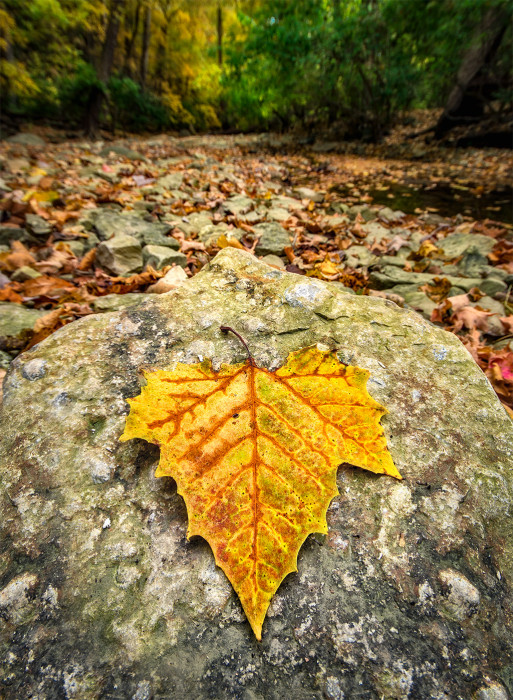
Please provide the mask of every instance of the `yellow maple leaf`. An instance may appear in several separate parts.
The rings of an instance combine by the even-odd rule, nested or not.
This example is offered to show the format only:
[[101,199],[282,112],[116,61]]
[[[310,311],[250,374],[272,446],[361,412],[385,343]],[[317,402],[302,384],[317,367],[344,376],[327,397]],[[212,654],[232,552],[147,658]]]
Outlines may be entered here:
[[297,570],[297,554],[309,533],[327,533],[326,510],[337,492],[336,469],[343,461],[374,472],[401,478],[388,451],[379,418],[387,411],[367,394],[368,371],[339,363],[336,354],[309,347],[290,354],[285,364],[275,372],[256,366],[251,357],[243,364],[223,365],[217,373],[209,360],[193,365],[178,364],[174,370],[146,373],[147,384],[139,396],[128,400],[131,409],[121,441],[139,437],[161,446],[161,457],[155,476],[173,476],[186,503],[189,519],[188,538],[198,534],[208,541],[217,561],[236,590],[256,637],[260,640],[262,624],[272,597],[287,574]]

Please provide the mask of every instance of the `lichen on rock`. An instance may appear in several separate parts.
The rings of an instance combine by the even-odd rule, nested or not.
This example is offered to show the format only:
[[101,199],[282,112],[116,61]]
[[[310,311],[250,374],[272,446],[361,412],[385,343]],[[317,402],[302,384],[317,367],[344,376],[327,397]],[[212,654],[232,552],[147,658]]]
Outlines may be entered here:
[[[0,615],[0,691],[6,698],[33,697],[232,697],[236,698],[327,697],[505,697],[513,691],[512,605],[513,561],[513,426],[484,375],[456,337],[433,326],[419,315],[383,299],[345,294],[335,285],[283,272],[238,249],[226,248],[207,269],[169,293],[151,296],[120,311],[91,315],[61,329],[14,361],[5,380],[0,449]],[[261,643],[255,641],[232,588],[215,564],[209,546],[201,539],[186,540],[187,514],[171,478],[154,478],[159,449],[142,441],[119,442],[128,409],[125,399],[139,393],[142,371],[210,358],[216,367],[246,359],[241,343],[220,333],[219,325],[230,325],[244,336],[257,363],[270,369],[280,366],[291,351],[316,343],[337,351],[340,360],[370,370],[368,391],[390,411],[383,421],[389,449],[405,481],[399,483],[342,465],[338,477],[339,492],[328,510],[328,536],[308,538],[299,555],[298,573],[288,577],[273,600]]]

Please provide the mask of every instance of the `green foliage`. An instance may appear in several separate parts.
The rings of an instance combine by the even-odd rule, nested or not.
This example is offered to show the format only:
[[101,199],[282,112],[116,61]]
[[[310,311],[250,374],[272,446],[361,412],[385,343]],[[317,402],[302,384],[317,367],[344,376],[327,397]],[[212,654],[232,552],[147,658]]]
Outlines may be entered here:
[[[77,126],[83,125],[98,93],[103,95],[99,117],[103,127],[140,131],[187,128],[207,131],[222,127],[254,130],[299,128],[308,131],[329,127],[334,135],[379,140],[402,111],[413,107],[442,106],[452,86],[464,52],[475,38],[476,28],[489,8],[496,5],[512,15],[512,0],[203,0],[124,0],[115,4],[121,13],[113,49],[114,61],[107,72],[102,68],[112,0],[0,0],[0,83],[6,112],[37,118],[49,118]],[[494,67],[497,76],[511,74],[512,27],[508,28]],[[218,8],[222,8],[223,34],[218,36]],[[504,103],[510,99],[504,90],[496,94]],[[220,39],[225,62],[218,64]]]
[[129,78],[115,76],[109,81],[108,92],[111,113],[115,125],[119,125],[129,130],[138,131],[157,130],[167,128],[170,124],[170,116],[164,105],[153,95],[143,92],[140,86]]
[[[228,120],[243,129],[287,128],[296,125],[309,129],[337,125],[341,136],[378,140],[401,112],[413,106],[442,106],[453,83],[463,52],[469,45],[484,13],[491,4],[511,7],[509,0],[428,0],[422,3],[406,0],[297,0],[264,0],[252,15],[240,15],[240,22],[245,31],[244,37],[231,43],[223,86]],[[508,43],[504,42],[503,55],[508,55]]]

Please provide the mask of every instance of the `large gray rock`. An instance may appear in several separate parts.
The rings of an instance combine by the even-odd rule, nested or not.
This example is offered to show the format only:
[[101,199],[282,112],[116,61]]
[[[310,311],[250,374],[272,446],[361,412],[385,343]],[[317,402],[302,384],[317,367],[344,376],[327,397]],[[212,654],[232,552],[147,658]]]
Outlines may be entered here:
[[95,262],[106,271],[111,274],[121,276],[125,276],[140,271],[143,265],[142,249],[140,244],[137,239],[131,236],[126,236],[120,235],[103,242],[98,247],[96,253]]
[[[513,689],[512,644],[513,526],[513,426],[484,375],[456,337],[383,299],[339,293],[337,286],[273,269],[241,250],[224,249],[204,271],[176,290],[116,313],[89,316],[67,326],[15,360],[6,379],[1,431],[0,564],[0,687],[5,698],[238,698],[245,700],[348,698],[505,698]],[[119,442],[128,408],[125,398],[139,394],[143,370],[212,358],[215,364],[244,361],[246,352],[236,338],[222,336],[219,325],[232,325],[245,337],[258,364],[274,369],[293,351],[316,342],[338,348],[339,359],[370,369],[369,392],[390,411],[382,421],[391,452],[404,478],[403,482],[344,466],[338,472],[339,493],[328,510],[329,536],[308,538],[299,555],[298,573],[288,576],[273,599],[260,644],[255,640],[232,589],[203,539],[186,540],[187,515],[171,478],[154,479],[159,449],[143,441]]]

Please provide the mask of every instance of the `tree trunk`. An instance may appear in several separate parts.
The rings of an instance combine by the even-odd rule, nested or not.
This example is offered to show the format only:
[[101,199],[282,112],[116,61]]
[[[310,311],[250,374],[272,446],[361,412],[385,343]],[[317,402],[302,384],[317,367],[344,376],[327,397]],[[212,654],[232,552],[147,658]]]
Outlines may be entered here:
[[484,15],[476,31],[474,39],[464,55],[456,77],[455,84],[450,93],[443,112],[439,119],[435,129],[435,138],[440,138],[453,127],[457,125],[479,117],[478,111],[483,110],[483,104],[474,104],[472,100],[467,100],[467,93],[473,82],[485,66],[491,62],[499,47],[508,24],[508,15],[501,7],[492,7]]
[[110,77],[114,61],[115,52],[122,13],[125,5],[126,0],[111,0],[111,3],[105,39],[103,46],[98,73],[98,77],[102,84],[102,87],[95,87],[92,91],[89,102],[86,118],[86,133],[91,138],[96,138],[98,133],[101,111],[104,102],[106,85]]
[[140,76],[140,83],[143,90],[144,91],[146,87],[148,67],[149,48],[151,32],[151,19],[152,11],[150,2],[147,3],[144,21],[143,37],[141,57]]
[[222,68],[223,62],[223,18],[222,13],[221,0],[218,0],[217,9],[217,52],[218,64],[220,68]]
[[123,65],[123,74],[124,74],[130,77],[132,73],[130,67],[130,62],[131,60],[136,37],[139,29],[139,24],[141,4],[140,0],[139,0],[136,6],[135,15],[131,33],[125,40],[125,53]]

